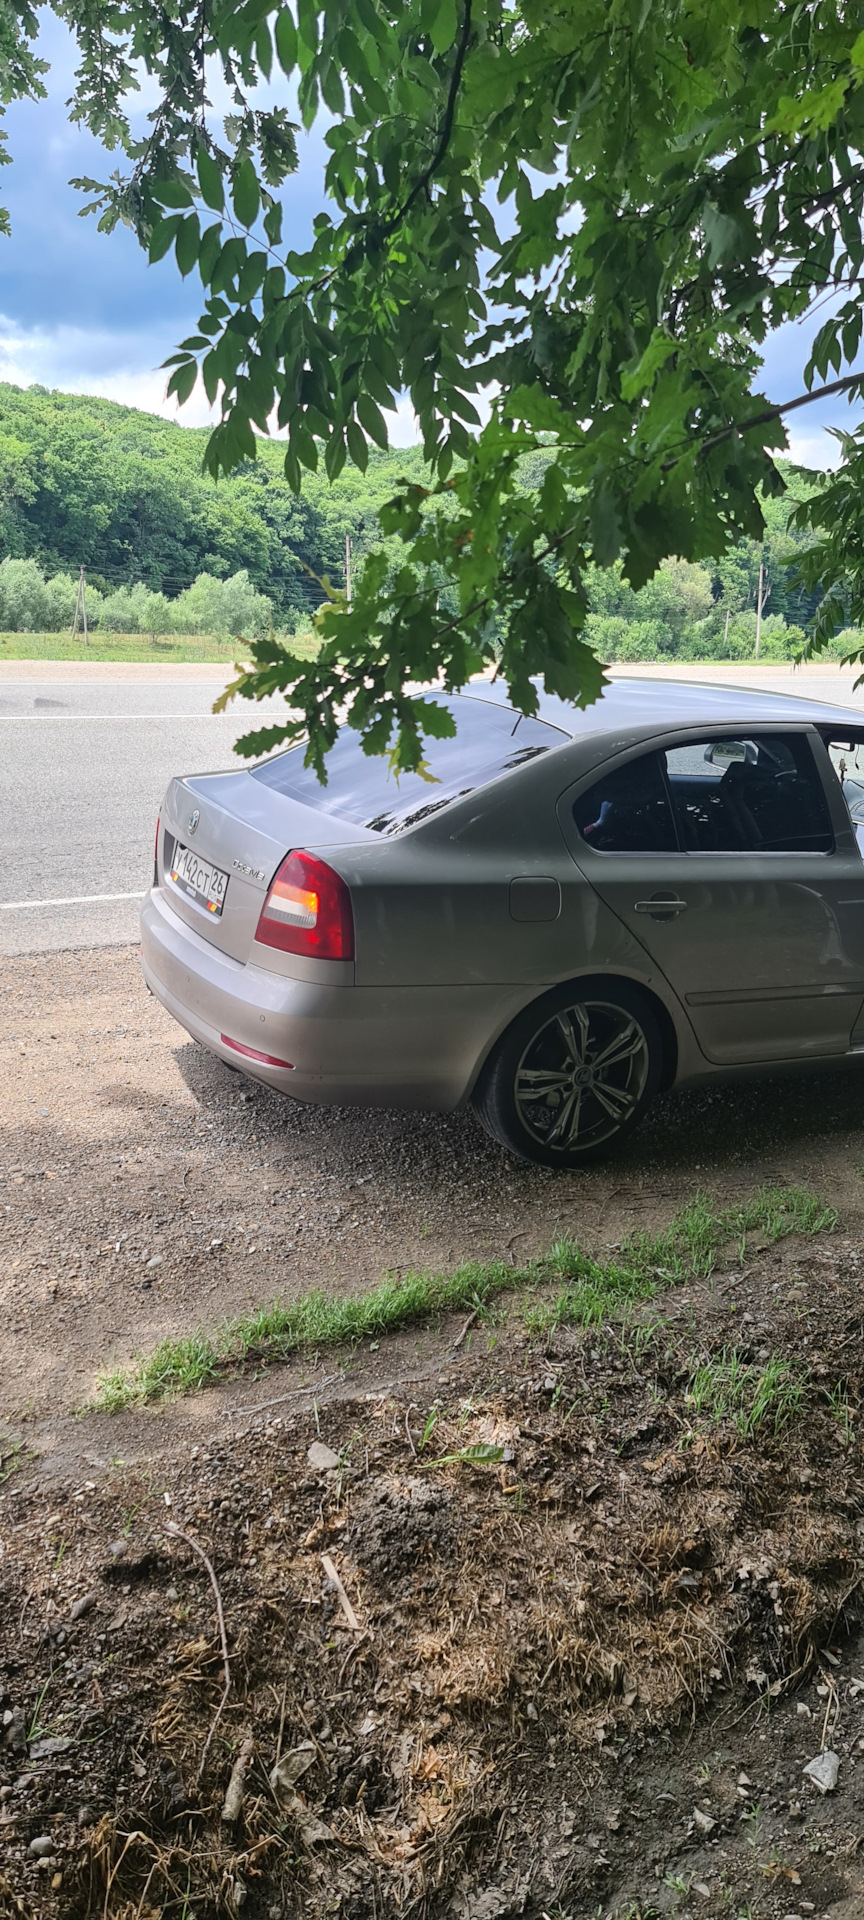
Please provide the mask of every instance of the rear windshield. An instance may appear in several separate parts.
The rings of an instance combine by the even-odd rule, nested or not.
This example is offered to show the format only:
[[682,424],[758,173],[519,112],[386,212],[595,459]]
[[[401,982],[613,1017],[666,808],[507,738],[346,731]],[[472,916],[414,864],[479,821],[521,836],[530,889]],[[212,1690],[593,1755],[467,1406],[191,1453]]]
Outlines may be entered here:
[[326,759],[327,785],[321,786],[313,769],[303,766],[305,746],[299,745],[253,769],[252,777],[284,796],[386,835],[404,830],[517,766],[565,742],[569,735],[547,723],[516,714],[511,708],[466,696],[441,696],[457,724],[456,736],[444,739],[424,738],[424,756],[432,781],[411,773],[392,774],[385,758],[363,754],[358,733],[347,727],[341,730]]

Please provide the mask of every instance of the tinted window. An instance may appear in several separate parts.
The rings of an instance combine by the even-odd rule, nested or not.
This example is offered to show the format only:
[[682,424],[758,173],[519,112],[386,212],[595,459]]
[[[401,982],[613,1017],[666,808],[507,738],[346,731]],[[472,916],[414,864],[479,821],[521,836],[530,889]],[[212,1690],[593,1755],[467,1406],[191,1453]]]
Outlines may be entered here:
[[628,762],[606,775],[578,798],[573,807],[573,817],[581,836],[592,849],[601,852],[677,852],[678,844],[659,755],[652,753]]
[[305,747],[298,746],[254,768],[251,776],[286,797],[382,833],[390,833],[410,827],[452,802],[568,739],[568,735],[547,723],[515,713],[511,708],[464,696],[440,696],[456,722],[456,736],[444,739],[424,738],[424,755],[431,779],[404,772],[397,779],[383,757],[364,755],[357,732],[343,728],[326,758],[327,786],[321,786],[313,769],[303,766]]
[[844,732],[840,735],[823,734],[834,769],[839,781],[860,844],[864,827],[864,738]]
[[808,740],[792,735],[732,736],[670,749],[665,754],[666,775],[681,846],[685,852],[829,852],[834,844],[826,798]]

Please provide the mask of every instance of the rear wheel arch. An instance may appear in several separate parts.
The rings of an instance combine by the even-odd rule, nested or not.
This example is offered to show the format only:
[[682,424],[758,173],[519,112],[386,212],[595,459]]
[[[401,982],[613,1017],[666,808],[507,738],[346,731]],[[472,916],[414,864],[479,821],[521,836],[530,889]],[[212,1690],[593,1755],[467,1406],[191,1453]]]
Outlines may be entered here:
[[668,1091],[674,1084],[677,1077],[680,1043],[674,1020],[664,1001],[640,980],[619,973],[604,973],[573,977],[546,988],[522,1006],[506,1023],[490,1043],[475,1074],[467,1095],[468,1102],[473,1103],[478,1095],[483,1078],[494,1056],[512,1029],[530,1011],[541,1011],[544,1002],[550,1002],[563,990],[572,991],[574,998],[581,994],[615,990],[621,988],[640,995],[650,1006],[660,1030],[663,1054],[663,1064],[660,1091]]

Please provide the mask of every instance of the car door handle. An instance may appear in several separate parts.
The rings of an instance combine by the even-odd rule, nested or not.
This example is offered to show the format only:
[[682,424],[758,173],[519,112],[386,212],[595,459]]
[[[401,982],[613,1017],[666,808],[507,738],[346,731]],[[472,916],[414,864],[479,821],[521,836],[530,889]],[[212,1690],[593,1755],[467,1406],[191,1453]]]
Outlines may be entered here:
[[656,919],[671,919],[687,909],[687,902],[670,893],[659,892],[647,900],[639,900],[634,903],[635,912],[645,914]]

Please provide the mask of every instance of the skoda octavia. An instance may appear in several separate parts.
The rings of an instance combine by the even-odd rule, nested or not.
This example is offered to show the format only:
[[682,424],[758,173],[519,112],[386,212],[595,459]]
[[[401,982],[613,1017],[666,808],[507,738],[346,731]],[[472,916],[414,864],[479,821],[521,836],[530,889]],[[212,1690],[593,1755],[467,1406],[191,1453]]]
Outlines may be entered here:
[[516,1155],[553,1167],[572,1167],[607,1150],[630,1131],[662,1088],[864,1060],[864,716],[792,697],[621,677],[586,712],[541,694],[536,717],[521,717],[488,682],[442,698],[456,719],[456,736],[426,743],[431,780],[390,774],[384,760],[363,755],[356,732],[342,730],[328,758],[326,787],[304,765],[301,745],[249,768],[173,779],[160,812],[153,884],[141,911],[142,963],[147,984],[179,1023],[223,1061],[299,1101],[451,1110],[470,1100],[495,1138]]

